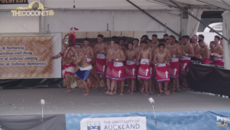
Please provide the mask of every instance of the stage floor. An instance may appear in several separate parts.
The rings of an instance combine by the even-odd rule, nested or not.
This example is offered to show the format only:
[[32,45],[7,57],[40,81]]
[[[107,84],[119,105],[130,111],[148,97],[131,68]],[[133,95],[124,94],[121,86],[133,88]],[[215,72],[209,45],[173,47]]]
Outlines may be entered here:
[[58,114],[81,113],[106,113],[139,112],[145,112],[152,111],[152,108],[148,100],[149,97],[153,97],[155,101],[155,107],[156,111],[180,111],[213,110],[230,110],[230,99],[223,98],[216,96],[212,96],[205,94],[189,91],[183,91],[172,94],[168,96],[164,95],[162,97],[158,97],[157,94],[148,96],[144,96],[140,93],[136,93],[132,95],[126,93],[122,96],[118,95],[110,96],[106,95],[103,91],[97,92],[94,88],[91,92],[91,95],[87,96],[82,96],[83,92],[83,89],[74,89],[72,93],[65,93],[66,89],[62,89],[58,88],[54,89],[24,89],[4,90],[0,90],[0,115],[36,115],[41,114],[41,110],[40,99],[45,99],[46,103],[44,110],[44,114]]

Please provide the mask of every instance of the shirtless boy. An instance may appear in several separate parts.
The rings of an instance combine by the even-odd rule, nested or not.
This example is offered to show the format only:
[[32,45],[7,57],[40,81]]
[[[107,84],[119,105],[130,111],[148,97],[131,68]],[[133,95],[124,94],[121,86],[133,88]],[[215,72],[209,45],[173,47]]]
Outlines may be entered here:
[[[182,53],[181,47],[180,45],[175,43],[175,38],[172,34],[169,38],[170,45],[169,46],[169,50],[172,57],[172,59],[170,63],[169,69],[170,77],[171,77],[173,86],[172,93],[175,93],[176,87],[176,86],[178,87],[177,84],[177,80],[179,77],[179,58],[181,57]],[[179,89],[179,88],[176,89],[180,90]]]
[[215,36],[214,40],[214,44],[215,44],[212,49],[211,56],[213,56],[213,64],[217,65],[221,65],[221,62],[223,58],[223,51],[221,45],[219,43],[220,37],[219,36]]
[[209,58],[210,60],[210,51],[207,46],[203,40],[199,40],[199,44],[201,49],[200,48],[200,53],[198,54],[194,53],[196,54],[194,54],[197,59],[200,59],[200,61],[206,64],[209,64],[210,63]]
[[187,76],[188,69],[190,60],[192,59],[190,58],[194,56],[194,53],[193,48],[191,44],[189,44],[189,36],[186,35],[182,37],[183,44],[182,45],[182,57],[180,59],[180,68],[181,78],[184,84],[184,89],[188,89]]
[[155,54],[154,59],[155,60],[153,60],[156,67],[156,73],[157,81],[159,88],[159,92],[158,96],[162,96],[163,91],[162,90],[162,83],[164,83],[165,89],[165,93],[166,95],[170,95],[170,91],[168,89],[168,84],[170,80],[169,70],[168,69],[167,65],[170,66],[167,54],[168,53],[164,52],[165,48],[165,45],[162,43],[161,42],[158,46],[159,50],[159,52]]
[[86,38],[84,40],[84,48],[83,46],[82,50],[84,53],[88,63],[92,65],[92,60],[94,57],[94,55],[93,50],[91,46],[89,46],[89,40],[90,39]]
[[[106,61],[107,45],[108,44],[103,43],[103,35],[99,34],[98,37],[98,45],[97,43],[94,47],[94,53],[95,53],[97,57],[96,58],[96,69],[97,79],[98,91],[100,91],[100,77],[101,75],[102,79],[104,82],[105,84],[105,75]],[[107,87],[103,88],[106,89],[106,88]]]
[[135,86],[136,74],[137,69],[136,65],[137,53],[133,48],[133,43],[129,43],[128,45],[128,49],[125,53],[126,57],[126,66],[125,70],[126,74],[126,80],[128,84],[129,88],[128,93],[133,94]]
[[74,51],[78,54],[78,58],[76,59],[75,57],[75,62],[73,62],[77,65],[79,65],[79,70],[75,73],[75,77],[80,79],[81,80],[85,90],[85,92],[84,96],[86,96],[90,94],[90,87],[88,83],[87,82],[88,77],[90,73],[91,68],[92,70],[92,65],[88,63],[85,55],[80,45],[76,45],[75,48],[76,51]]
[[113,95],[115,94],[115,91],[114,91],[118,81],[121,81],[121,91],[120,95],[123,95],[124,90],[124,86],[125,74],[123,61],[127,60],[126,59],[124,51],[120,48],[120,46],[118,42],[113,42],[115,43],[114,46],[114,50],[113,55],[111,59],[114,63],[112,68],[112,72],[111,81],[112,79],[111,87],[111,91],[106,94]]
[[112,39],[111,41],[111,45],[110,43],[109,47],[107,51],[107,54],[106,59],[108,60],[106,74],[106,83],[108,88],[107,89],[106,95],[107,93],[108,95],[110,91],[111,93],[111,84],[112,80],[111,82],[112,72],[113,64],[114,64],[113,60],[114,46],[115,39]]
[[[150,62],[152,58],[151,48],[149,48],[147,41],[141,41],[142,50],[141,51],[138,56],[136,64],[139,65],[140,63],[140,67],[138,71],[138,76],[137,76],[140,83],[143,86],[142,91],[145,96],[149,95],[148,94],[148,88],[149,83],[148,83],[151,78],[150,73]],[[144,93],[143,91],[144,89]]]
[[62,65],[63,81],[63,85],[65,88],[66,86],[68,90],[65,92],[70,92],[72,91],[71,84],[73,84],[75,81],[75,79],[73,75],[74,75],[74,70],[76,66],[73,62],[74,62],[74,58],[75,54],[74,49],[73,47],[75,42],[74,43],[75,37],[74,35],[69,33],[70,34],[67,34],[63,40],[63,44],[64,48],[60,53],[54,56],[52,56],[52,59],[56,59],[62,57]]

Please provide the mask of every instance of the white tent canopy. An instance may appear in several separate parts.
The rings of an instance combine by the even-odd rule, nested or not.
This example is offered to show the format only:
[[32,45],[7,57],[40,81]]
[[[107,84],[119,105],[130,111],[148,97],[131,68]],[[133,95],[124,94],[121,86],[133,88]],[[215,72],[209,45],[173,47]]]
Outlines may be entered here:
[[[28,0],[29,2],[30,3],[34,1],[40,1],[46,8],[61,9],[73,9],[73,5],[75,5],[75,9],[80,10],[136,10],[136,8],[134,7],[125,0]],[[211,9],[211,8],[215,9],[220,8],[225,9],[229,9],[229,6],[224,3],[220,0],[173,0],[178,4],[183,7],[192,8],[196,8]],[[129,0],[132,2],[137,5],[143,9],[148,10],[174,10],[176,9],[174,4],[173,4],[168,0]],[[0,5],[0,10],[9,9],[15,8],[19,6],[18,4],[13,4],[15,5]],[[230,0],[225,0],[225,1],[230,3]],[[26,6],[25,4],[21,4],[20,6]]]
[[[83,32],[90,31],[98,31],[96,32],[104,31],[108,29],[112,31],[141,31],[154,33],[157,32],[172,34],[172,32],[168,30],[163,26],[154,20],[147,16],[135,7],[126,0],[28,0],[30,3],[34,1],[39,1],[43,4],[45,8],[51,9],[55,11],[55,17],[12,17],[11,9],[19,7],[27,7],[27,4],[20,4],[0,5],[0,33],[27,32],[45,32],[48,30],[47,26],[49,25],[49,31],[54,32],[67,32],[72,27],[76,27],[80,29],[78,30]],[[145,10],[152,16],[160,21],[165,25],[174,31],[178,34],[187,34],[191,36],[197,29],[199,22],[193,18],[189,15],[187,20],[182,18],[185,13],[178,8],[172,1],[173,1],[180,6],[187,9],[191,13],[195,15],[199,20],[203,11],[214,11],[219,10],[224,11],[230,9],[230,0],[128,0],[136,5]],[[225,59],[225,62],[230,62],[229,59]],[[109,26],[107,29],[107,24]]]

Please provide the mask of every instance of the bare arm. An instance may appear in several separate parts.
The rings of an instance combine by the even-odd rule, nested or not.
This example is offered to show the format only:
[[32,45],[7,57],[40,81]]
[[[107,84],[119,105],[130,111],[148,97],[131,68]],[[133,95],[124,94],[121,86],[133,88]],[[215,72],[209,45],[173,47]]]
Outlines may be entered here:
[[152,54],[150,51],[150,60],[149,58],[150,63],[148,64],[152,64],[151,60],[152,61],[153,60],[152,57],[153,59]]
[[87,54],[87,58],[89,58],[93,59],[94,57],[93,49],[91,47],[90,49],[90,55],[88,56]]
[[95,43],[93,50],[94,53],[98,53],[97,43],[96,45]]
[[190,44],[189,54],[186,55],[189,57],[194,57],[194,51],[192,46]]
[[167,58],[168,64],[172,59],[171,54],[169,50],[167,50],[167,55],[166,60]]
[[177,55],[176,53],[175,57],[180,58],[182,55],[182,50],[181,46],[178,45],[177,51]]
[[115,61],[119,62],[122,62],[126,60],[126,57],[124,51],[121,50],[121,51],[120,55],[121,53],[121,58]]
[[52,56],[52,59],[56,59],[62,57],[64,55],[64,51],[63,49],[60,53],[54,56]]
[[[156,63],[156,55],[154,55],[153,62],[154,66]],[[155,67],[156,67],[156,66],[155,65]]]

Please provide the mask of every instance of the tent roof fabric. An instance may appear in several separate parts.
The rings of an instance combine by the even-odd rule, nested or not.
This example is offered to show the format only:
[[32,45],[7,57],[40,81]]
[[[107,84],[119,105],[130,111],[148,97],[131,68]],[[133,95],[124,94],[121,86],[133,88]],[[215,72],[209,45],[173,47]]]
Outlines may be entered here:
[[[125,0],[40,0],[40,1],[46,8],[57,9],[64,9],[69,10],[67,9],[78,10],[138,10]],[[215,9],[220,8],[225,10],[229,10],[230,8],[228,5],[223,2],[224,1],[230,4],[230,0],[174,0],[175,2],[181,6],[189,8],[201,8],[208,9],[212,8]],[[168,0],[129,0],[141,8],[147,10],[178,10],[175,5]],[[20,6],[28,6],[26,5],[21,5],[15,4],[13,5],[0,5],[0,10],[7,9],[11,9]],[[29,4],[30,3],[34,1],[39,1],[37,0],[29,0]],[[75,5],[75,8],[72,7]]]

